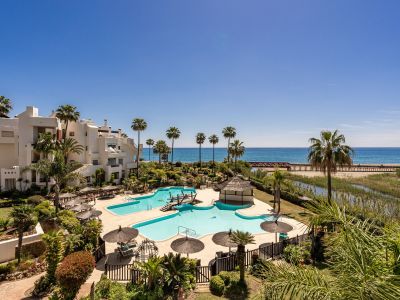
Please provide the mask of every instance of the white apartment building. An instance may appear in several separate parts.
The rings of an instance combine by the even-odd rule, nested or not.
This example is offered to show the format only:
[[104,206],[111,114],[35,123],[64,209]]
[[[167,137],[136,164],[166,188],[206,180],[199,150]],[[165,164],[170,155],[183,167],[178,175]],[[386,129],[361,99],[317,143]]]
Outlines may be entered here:
[[[13,189],[25,189],[34,183],[39,186],[45,186],[44,179],[33,171],[26,171],[26,167],[37,161],[42,157],[34,150],[34,146],[40,133],[49,132],[61,138],[62,129],[60,120],[53,114],[49,117],[40,116],[36,107],[28,106],[24,112],[13,118],[0,118],[0,187],[2,191]],[[68,127],[68,137],[74,138],[85,149],[81,155],[71,155],[70,159],[84,164],[78,171],[87,179],[88,184],[93,182],[92,176],[98,168],[104,168],[106,180],[110,180],[113,174],[116,183],[136,168],[135,158],[137,151],[134,140],[123,135],[121,130],[112,130],[107,123],[100,127],[96,126],[91,120],[81,120],[70,123]]]

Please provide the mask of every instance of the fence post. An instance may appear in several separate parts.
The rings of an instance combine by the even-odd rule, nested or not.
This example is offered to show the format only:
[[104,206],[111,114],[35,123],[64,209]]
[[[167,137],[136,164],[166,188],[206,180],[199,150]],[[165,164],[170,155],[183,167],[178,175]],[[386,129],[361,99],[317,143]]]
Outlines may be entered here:
[[297,233],[296,238],[296,243],[298,246],[299,242],[299,237]]
[[105,274],[107,277],[108,266],[107,262],[105,262]]
[[272,242],[271,247],[271,257],[273,260],[274,254],[274,242]]

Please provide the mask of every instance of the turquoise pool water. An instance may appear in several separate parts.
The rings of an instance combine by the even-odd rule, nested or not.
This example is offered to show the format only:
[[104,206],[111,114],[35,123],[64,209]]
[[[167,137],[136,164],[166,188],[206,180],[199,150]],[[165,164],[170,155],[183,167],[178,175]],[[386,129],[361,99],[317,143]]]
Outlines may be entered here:
[[[185,205],[181,207],[177,213],[133,225],[133,227],[138,229],[139,233],[153,240],[164,240],[172,237],[176,235],[178,231],[183,232],[185,227],[195,231],[195,233],[190,231],[188,235],[196,238],[221,231],[238,230],[248,231],[252,233],[260,233],[264,232],[260,227],[260,223],[266,220],[273,220],[274,216],[266,215],[254,217],[245,217],[236,212],[236,210],[244,207],[240,207],[228,205],[217,202],[215,205],[207,207],[199,207],[191,205]],[[183,226],[182,229],[178,227]]]
[[181,195],[182,193],[187,194],[196,193],[196,190],[192,188],[174,187],[169,188],[159,188],[154,194],[146,196],[131,198],[129,202],[125,203],[108,206],[107,209],[112,212],[118,215],[125,215],[141,211],[148,210],[163,206],[168,203],[170,198],[170,194],[174,196]]

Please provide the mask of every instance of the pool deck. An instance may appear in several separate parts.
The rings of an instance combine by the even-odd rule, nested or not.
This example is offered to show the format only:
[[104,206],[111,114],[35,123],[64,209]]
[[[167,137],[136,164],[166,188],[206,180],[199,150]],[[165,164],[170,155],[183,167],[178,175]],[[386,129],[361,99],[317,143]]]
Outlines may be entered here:
[[[104,200],[97,200],[95,207],[103,213],[100,217],[103,223],[103,234],[115,229],[120,225],[123,227],[129,227],[137,223],[174,213],[174,211],[165,212],[161,212],[159,207],[146,211],[137,212],[127,215],[115,215],[105,208],[112,205],[126,202],[128,197],[134,197],[153,194],[151,192],[146,194],[124,195],[119,195],[112,199]],[[201,237],[200,240],[205,244],[205,248],[200,252],[194,254],[190,254],[191,258],[201,259],[201,265],[207,265],[214,258],[217,251],[227,251],[228,248],[216,245],[212,241],[212,234]],[[272,214],[272,207],[269,205],[257,199],[254,199],[254,205],[248,208],[238,210],[238,213],[245,216],[255,216],[267,214]],[[196,199],[202,201],[196,206],[209,206],[218,200],[219,193],[211,189],[198,189]],[[281,216],[280,220],[293,226],[294,229],[288,233],[288,237],[294,237],[302,234],[307,231],[307,226],[293,219]],[[260,244],[268,242],[275,242],[276,236],[274,233],[262,233],[254,234],[256,243],[245,247],[248,249],[256,249]],[[117,264],[124,264],[129,263],[129,260],[118,260],[114,252],[117,246],[116,244],[106,243],[106,252],[111,254],[108,259],[110,263]],[[156,242],[159,249],[159,256],[173,251],[170,246],[171,242],[178,237],[183,237],[177,235],[166,240]],[[139,234],[136,240],[140,243],[145,238]],[[246,231],[245,227],[241,230]]]

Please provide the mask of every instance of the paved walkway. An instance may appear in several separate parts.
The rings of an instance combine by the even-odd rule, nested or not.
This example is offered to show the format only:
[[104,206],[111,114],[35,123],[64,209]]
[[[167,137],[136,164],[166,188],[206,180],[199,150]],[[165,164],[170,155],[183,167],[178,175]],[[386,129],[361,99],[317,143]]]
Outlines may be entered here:
[[31,277],[15,281],[8,281],[0,283],[0,299],[5,300],[38,299],[43,299],[41,298],[35,298],[29,296],[34,286],[34,282],[46,273],[44,272]]

